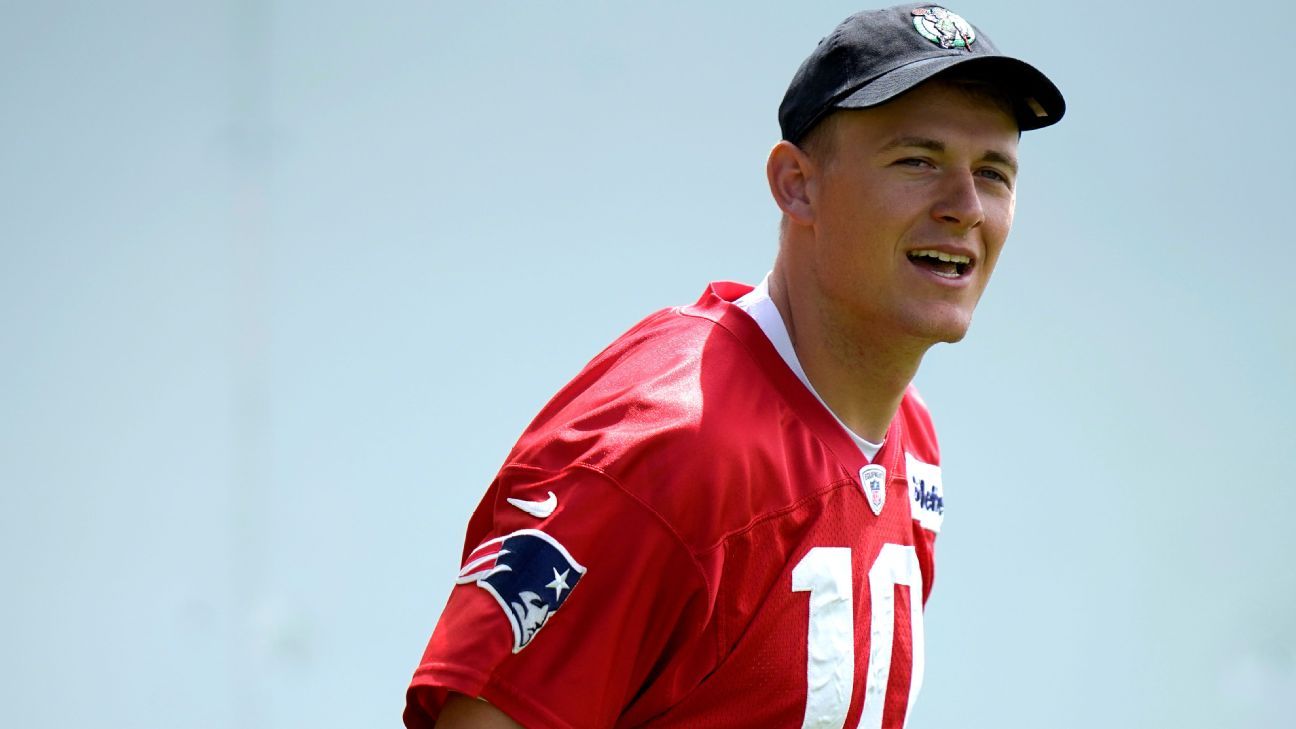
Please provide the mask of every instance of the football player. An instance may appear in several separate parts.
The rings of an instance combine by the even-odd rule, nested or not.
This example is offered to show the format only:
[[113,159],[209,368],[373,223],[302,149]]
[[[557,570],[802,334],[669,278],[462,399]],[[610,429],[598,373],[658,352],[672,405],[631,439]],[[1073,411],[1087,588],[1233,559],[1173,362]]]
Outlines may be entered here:
[[459,578],[409,688],[405,720],[409,729],[471,727],[903,727],[919,691],[923,673],[923,606],[933,582],[933,545],[943,519],[943,486],[936,435],[924,403],[910,383],[929,347],[963,339],[1014,220],[1019,133],[1058,122],[1065,110],[1061,93],[1038,69],[999,52],[982,31],[941,6],[907,5],[852,15],[819,43],[794,76],[778,112],[782,136],[767,158],[768,187],[783,216],[773,270],[757,286],[711,283],[695,304],[655,312],[613,342],[552,399],[524,432],[470,520]]

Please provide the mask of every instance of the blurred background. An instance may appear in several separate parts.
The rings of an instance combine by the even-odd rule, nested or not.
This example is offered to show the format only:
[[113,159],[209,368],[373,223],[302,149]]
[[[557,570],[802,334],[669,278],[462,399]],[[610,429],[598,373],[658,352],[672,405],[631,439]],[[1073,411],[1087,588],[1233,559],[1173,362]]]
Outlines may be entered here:
[[[454,580],[467,518],[517,435],[546,399],[606,343],[650,310],[695,300],[709,279],[759,280],[774,256],[777,216],[762,174],[782,94],[801,58],[857,4],[746,2],[325,2],[226,0],[81,2],[0,3],[0,631],[0,698],[6,727],[247,728],[398,726],[405,688]],[[1037,5],[985,0],[951,7],[1056,80],[1071,106],[1060,126],[1024,136],[1017,225],[967,341],[931,351],[918,380],[941,430],[948,506],[928,624],[927,679],[911,727],[1296,727],[1296,536],[1292,531],[1296,380],[1296,294],[1283,266],[1293,247],[1292,57],[1278,9],[1075,0]]]

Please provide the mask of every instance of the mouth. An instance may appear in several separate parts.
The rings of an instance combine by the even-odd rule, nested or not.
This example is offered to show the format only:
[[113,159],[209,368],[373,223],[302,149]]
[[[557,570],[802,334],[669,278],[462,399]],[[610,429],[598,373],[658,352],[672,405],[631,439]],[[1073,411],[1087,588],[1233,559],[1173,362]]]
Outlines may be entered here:
[[907,256],[911,262],[921,268],[925,268],[938,276],[948,279],[959,279],[970,273],[974,266],[972,258],[966,255],[939,251],[931,249],[921,249],[908,252]]

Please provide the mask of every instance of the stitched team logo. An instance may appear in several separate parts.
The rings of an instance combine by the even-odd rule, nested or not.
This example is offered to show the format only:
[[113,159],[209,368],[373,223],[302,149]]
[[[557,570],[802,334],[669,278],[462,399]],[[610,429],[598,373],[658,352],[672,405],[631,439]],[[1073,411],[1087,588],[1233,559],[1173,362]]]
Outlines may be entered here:
[[523,529],[484,542],[470,553],[459,574],[457,584],[475,583],[494,597],[509,620],[513,633],[513,653],[517,653],[528,644],[565,602],[586,571],[557,540],[541,530]]
[[886,496],[886,469],[879,465],[873,464],[862,467],[859,474],[863,491],[874,514],[879,516],[885,504]]
[[959,48],[970,50],[971,45],[976,39],[975,32],[971,25],[960,16],[942,7],[934,6],[912,10],[914,27],[922,36],[946,49]]

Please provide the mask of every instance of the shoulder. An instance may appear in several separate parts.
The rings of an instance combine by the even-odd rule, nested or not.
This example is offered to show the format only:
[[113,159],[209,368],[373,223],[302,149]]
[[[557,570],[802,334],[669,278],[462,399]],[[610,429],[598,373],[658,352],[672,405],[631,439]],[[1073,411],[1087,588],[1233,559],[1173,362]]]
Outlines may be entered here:
[[907,390],[901,405],[900,416],[904,418],[905,430],[905,470],[910,496],[911,513],[918,523],[933,534],[940,531],[944,513],[944,481],[941,471],[940,453],[934,426],[927,406],[912,384]]
[[703,400],[708,391],[706,379],[715,368],[733,371],[738,377],[745,368],[739,354],[713,322],[683,315],[678,308],[656,312],[633,327],[596,356],[547,403],[520,438],[508,460],[557,469],[575,462],[611,468],[621,459],[649,444],[659,448],[675,434],[691,433],[701,427]]
[[939,445],[934,424],[928,407],[916,387],[911,384],[907,388],[902,400],[899,415],[903,420],[905,431],[905,444],[907,452],[927,463],[938,465],[940,461]]
[[[759,329],[744,313],[734,307],[703,302],[697,305],[660,311],[643,320],[597,356],[545,406],[511,452],[505,469],[536,469],[537,474],[575,470],[594,471],[675,532],[692,551],[706,550],[729,532],[745,527],[755,516],[780,509],[800,496],[786,485],[789,454],[810,454],[807,460],[824,465],[828,480],[844,476],[810,429],[804,427],[779,378],[794,379]],[[799,481],[812,489],[818,476],[813,475]]]
[[[677,307],[656,312],[635,325],[596,356],[549,401],[524,432],[509,457],[509,462],[521,462],[554,470],[576,463],[595,466],[614,475],[630,475],[634,459],[649,453],[680,451],[675,457],[732,444],[734,429],[759,429],[750,416],[767,410],[768,399],[777,396],[771,385],[766,362],[752,352],[752,344],[726,324],[723,317],[697,315],[695,307]],[[735,309],[730,314],[746,316]]]

